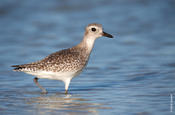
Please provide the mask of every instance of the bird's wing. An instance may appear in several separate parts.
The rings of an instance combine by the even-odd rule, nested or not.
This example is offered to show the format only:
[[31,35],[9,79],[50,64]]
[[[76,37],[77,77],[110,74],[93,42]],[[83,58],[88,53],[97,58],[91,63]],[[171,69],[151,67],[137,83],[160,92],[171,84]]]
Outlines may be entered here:
[[82,68],[84,65],[84,61],[82,60],[83,58],[81,54],[80,56],[80,53],[76,51],[73,51],[69,49],[65,49],[67,50],[62,50],[58,52],[56,52],[51,54],[45,58],[39,61],[32,63],[20,65],[14,65],[11,67],[15,67],[14,70],[15,71],[50,71],[57,72],[72,71]]

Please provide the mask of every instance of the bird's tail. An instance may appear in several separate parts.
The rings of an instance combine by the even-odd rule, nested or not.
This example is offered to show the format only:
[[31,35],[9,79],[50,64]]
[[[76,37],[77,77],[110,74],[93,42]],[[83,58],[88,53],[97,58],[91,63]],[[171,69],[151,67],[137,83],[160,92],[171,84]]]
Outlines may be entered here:
[[21,71],[25,69],[25,66],[23,65],[13,65],[10,67],[14,67],[13,71]]

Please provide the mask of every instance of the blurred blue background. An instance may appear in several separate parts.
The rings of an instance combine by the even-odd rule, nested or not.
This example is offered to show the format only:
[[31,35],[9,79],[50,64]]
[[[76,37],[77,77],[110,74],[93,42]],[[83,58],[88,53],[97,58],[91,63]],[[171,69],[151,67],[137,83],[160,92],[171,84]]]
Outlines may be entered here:
[[[55,114],[68,115],[79,115],[83,114],[102,115],[130,114],[135,115],[150,115],[154,114],[165,115],[175,115],[175,107],[173,99],[175,100],[175,0],[89,0],[85,1],[81,0],[8,0],[1,0],[0,3],[0,89],[0,115],[9,115],[13,114],[20,115],[51,115]],[[62,82],[43,79],[39,81],[41,85],[45,87],[50,92],[46,95],[40,94],[39,88],[35,86],[32,80],[34,76],[29,75],[12,71],[11,65],[29,63],[43,58],[53,52],[76,45],[80,42],[83,36],[85,26],[94,21],[103,25],[105,31],[113,35],[114,39],[101,38],[96,41],[88,66],[80,76],[73,79],[70,85],[70,94],[66,96],[62,94],[64,91],[64,85]],[[172,99],[169,98],[172,94]]]

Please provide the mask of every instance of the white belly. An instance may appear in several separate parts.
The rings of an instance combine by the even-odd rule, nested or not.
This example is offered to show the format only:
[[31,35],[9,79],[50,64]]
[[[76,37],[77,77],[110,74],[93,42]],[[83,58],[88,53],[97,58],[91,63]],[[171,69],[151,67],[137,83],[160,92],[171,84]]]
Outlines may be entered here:
[[68,79],[71,79],[76,76],[80,74],[81,72],[81,71],[67,72],[53,72],[43,71],[39,71],[37,72],[27,72],[25,73],[31,74],[38,77],[39,78],[50,79],[55,80],[59,80],[64,81]]

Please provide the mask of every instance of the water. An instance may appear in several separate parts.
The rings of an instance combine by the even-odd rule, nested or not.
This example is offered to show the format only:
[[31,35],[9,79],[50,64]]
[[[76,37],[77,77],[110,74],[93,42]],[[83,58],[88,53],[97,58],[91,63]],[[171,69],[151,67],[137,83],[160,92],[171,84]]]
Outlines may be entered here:
[[[49,1],[37,0],[24,1],[18,0],[0,0],[0,80],[0,115],[10,115],[14,114],[19,115],[51,115],[55,114],[72,115],[79,115],[83,114],[94,115],[113,115],[120,114],[125,115],[129,114],[136,115],[151,115],[155,114],[162,115],[174,115],[175,113],[175,49],[175,22],[175,0],[169,0],[113,0],[109,1],[105,0],[90,0],[86,1],[78,0],[72,1],[64,0],[66,1],[56,0]],[[41,85],[45,87],[50,92],[46,95],[40,94],[39,88],[35,86],[32,80],[34,77],[23,73],[13,72],[10,66],[16,64],[21,64],[35,61],[43,58],[52,52],[73,46],[81,41],[84,32],[84,28],[88,23],[97,22],[103,24],[105,31],[115,36],[115,39],[102,38],[97,40],[88,65],[81,75],[73,79],[70,85],[70,95],[63,95],[64,89],[64,85],[62,82],[43,79],[39,81]]]

